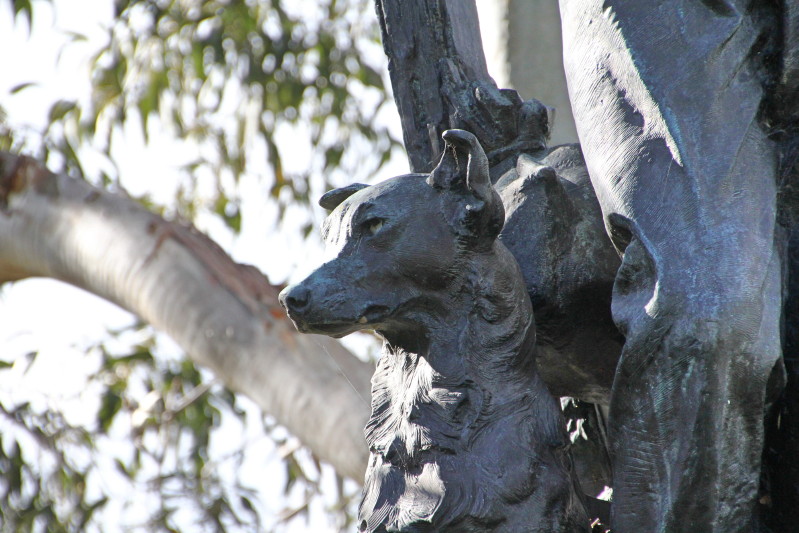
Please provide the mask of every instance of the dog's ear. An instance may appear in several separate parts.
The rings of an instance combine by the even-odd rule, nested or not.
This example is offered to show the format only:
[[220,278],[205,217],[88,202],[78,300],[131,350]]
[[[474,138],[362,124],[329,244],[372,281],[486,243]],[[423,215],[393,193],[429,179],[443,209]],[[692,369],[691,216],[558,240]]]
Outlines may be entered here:
[[504,209],[501,199],[493,187],[490,180],[488,159],[477,138],[465,130],[453,129],[444,132],[442,136],[445,142],[444,152],[439,163],[429,176],[427,182],[435,188],[459,193],[464,200],[459,231],[471,243],[481,248],[490,245],[500,232],[504,223]]
[[333,210],[351,195],[360,190],[369,186],[358,182],[347,186],[329,191],[323,195],[318,202],[320,206],[329,211]]

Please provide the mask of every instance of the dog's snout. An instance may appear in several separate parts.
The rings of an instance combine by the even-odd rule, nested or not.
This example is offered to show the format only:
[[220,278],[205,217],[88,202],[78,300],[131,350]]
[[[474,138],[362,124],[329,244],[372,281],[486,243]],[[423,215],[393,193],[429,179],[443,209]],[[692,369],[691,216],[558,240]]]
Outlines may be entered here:
[[299,312],[305,309],[308,305],[310,301],[310,291],[302,285],[292,285],[283,289],[279,295],[279,300],[282,306],[289,312]]

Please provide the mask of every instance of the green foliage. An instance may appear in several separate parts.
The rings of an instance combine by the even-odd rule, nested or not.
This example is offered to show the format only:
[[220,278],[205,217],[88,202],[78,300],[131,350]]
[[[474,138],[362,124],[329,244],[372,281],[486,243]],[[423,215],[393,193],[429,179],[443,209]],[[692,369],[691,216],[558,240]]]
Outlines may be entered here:
[[[311,189],[320,194],[336,180],[366,179],[386,162],[397,143],[375,119],[379,110],[389,102],[379,70],[383,65],[369,65],[365,57],[382,58],[371,3],[366,0],[279,1],[199,0],[117,0],[114,4],[116,17],[106,45],[91,60],[92,93],[88,101],[57,101],[50,108],[43,155],[59,153],[67,170],[83,171],[79,149],[97,145],[109,160],[118,135],[114,135],[114,126],[131,119],[139,122],[146,139],[155,130],[171,132],[177,139],[199,144],[201,156],[185,169],[183,203],[177,199],[181,215],[191,217],[196,175],[203,173],[214,177],[218,194],[209,205],[235,232],[239,222],[233,214],[239,201],[232,186],[244,174],[268,167],[270,195],[283,211],[291,204],[308,205]],[[297,142],[306,143],[313,155],[309,161],[287,165],[285,151]],[[364,157],[342,157],[354,142],[370,147]],[[268,162],[252,162],[251,154],[265,154]],[[28,85],[23,83],[14,89],[23,91]],[[282,139],[293,138],[288,148]],[[364,29],[354,36],[353,28]]]
[[7,114],[4,108],[0,105],[0,150],[10,150],[14,148],[14,138],[12,132],[7,124]]
[[[286,471],[284,493],[300,503],[284,509],[279,516],[265,514],[260,487],[243,483],[246,456],[261,457],[263,446],[246,436],[245,426],[252,423],[236,395],[185,359],[154,357],[154,333],[141,325],[112,334],[109,340],[88,350],[100,361],[91,379],[92,395],[96,395],[95,427],[77,427],[58,409],[37,407],[30,403],[12,404],[0,399],[0,530],[11,533],[108,531],[127,530],[141,532],[244,532],[273,530],[283,522],[301,518],[320,493],[321,465],[269,419],[260,419],[262,436],[271,440],[284,461]],[[343,531],[352,523],[353,499],[357,491],[337,478],[339,499],[327,510]],[[149,501],[146,511],[136,513],[132,523],[125,510],[130,504],[106,492],[111,485],[116,493]],[[231,440],[231,428],[238,428],[240,445],[220,454],[218,440]],[[142,340],[115,354],[108,346],[144,336]],[[0,372],[11,372],[14,366],[7,361],[0,365]]]
[[[178,141],[197,144],[199,158],[185,166],[171,211],[189,220],[200,210],[215,215],[235,233],[242,228],[242,202],[237,185],[243,175],[262,175],[265,190],[283,213],[288,206],[306,206],[326,189],[353,181],[365,181],[385,163],[398,143],[375,118],[389,102],[380,72],[383,60],[370,0],[114,0],[115,18],[106,43],[91,59],[91,95],[75,98],[71,96],[44,105],[48,123],[44,131],[32,132],[9,123],[3,109],[13,109],[13,97],[37,87],[24,79],[0,99],[0,150],[36,150],[52,169],[79,173],[100,186],[120,185],[112,153],[125,147],[119,124],[138,124],[147,140],[167,131]],[[2,532],[72,532],[118,530],[118,514],[133,504],[108,495],[107,462],[113,463],[113,484],[127,487],[126,493],[149,503],[130,531],[270,531],[289,520],[300,519],[320,504],[324,467],[267,418],[261,431],[281,450],[286,507],[277,519],[266,512],[258,487],[238,481],[247,454],[255,453],[242,436],[242,447],[222,458],[213,452],[225,419],[245,423],[238,397],[187,361],[154,358],[152,338],[118,350],[100,344],[89,351],[101,354],[101,364],[87,386],[96,396],[93,428],[77,425],[52,406],[12,402],[0,397],[0,526]],[[341,531],[350,529],[357,490],[336,477],[337,498],[322,502]],[[11,6],[18,21],[31,22],[37,14],[35,1],[0,0],[0,7]],[[83,172],[88,153],[99,152],[110,163],[96,176]],[[307,145],[308,161],[292,161],[289,151],[296,143]],[[210,176],[212,197],[199,199],[198,176]],[[165,210],[145,195],[139,201],[155,212]],[[87,39],[72,32],[68,47]],[[350,149],[353,144],[366,148],[362,157]],[[0,372],[12,371],[9,361],[0,364]]]
[[[0,421],[5,430],[0,432],[0,523],[5,531],[22,533],[35,531],[70,532],[82,531],[91,520],[96,510],[106,503],[106,497],[92,499],[86,492],[87,468],[71,457],[70,450],[76,447],[93,447],[92,435],[86,430],[70,426],[60,414],[52,411],[37,412],[26,402],[10,409],[0,403]],[[46,456],[46,461],[41,462],[41,457],[32,456],[30,449],[35,446]]]
[[11,2],[13,10],[14,15],[17,19],[21,18],[25,19],[29,27],[32,23],[33,15],[32,3],[31,0],[12,0]]

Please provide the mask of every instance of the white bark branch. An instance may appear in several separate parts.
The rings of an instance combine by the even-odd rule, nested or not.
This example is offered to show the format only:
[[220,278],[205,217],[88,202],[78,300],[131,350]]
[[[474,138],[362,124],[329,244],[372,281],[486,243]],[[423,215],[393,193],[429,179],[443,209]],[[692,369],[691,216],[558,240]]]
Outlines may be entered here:
[[277,301],[278,290],[254,267],[233,262],[215,243],[192,228],[162,219],[124,195],[105,192],[77,179],[52,174],[31,158],[0,153],[0,283],[39,275],[68,282],[120,305],[174,338],[192,360],[212,370],[232,389],[245,394],[292,432],[320,458],[332,464],[339,473],[361,482],[368,455],[362,433],[369,411],[369,381],[373,369],[331,338],[297,334]]

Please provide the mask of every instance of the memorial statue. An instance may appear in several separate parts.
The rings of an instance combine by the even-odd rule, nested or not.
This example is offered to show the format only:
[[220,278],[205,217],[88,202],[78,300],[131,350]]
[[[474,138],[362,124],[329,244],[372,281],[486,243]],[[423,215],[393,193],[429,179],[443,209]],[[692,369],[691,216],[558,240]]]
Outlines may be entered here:
[[[303,281],[282,291],[281,301],[300,331],[340,336],[361,329],[374,329],[385,341],[372,386],[372,414],[366,432],[371,454],[359,516],[360,531],[515,532],[589,531],[589,522],[568,451],[568,440],[559,406],[535,370],[535,326],[526,285],[514,257],[497,238],[505,220],[504,204],[490,182],[487,159],[475,137],[459,129],[444,133],[447,149],[433,173],[400,176],[370,187],[351,187],[330,192],[320,203],[334,209],[322,230],[333,258]],[[559,187],[553,168],[536,165],[543,187]]]
[[[413,171],[424,172],[440,149],[435,133],[454,127],[473,131],[491,161],[484,166],[472,139],[459,131],[448,134],[448,150],[426,185],[423,177],[397,179],[417,183],[417,190],[396,197],[395,208],[431,209],[416,191],[447,190],[457,169],[487,166],[508,213],[501,240],[516,255],[539,323],[538,372],[556,395],[569,394],[609,405],[608,436],[613,488],[612,527],[613,533],[790,531],[799,521],[799,280],[799,188],[799,7],[789,2],[671,0],[667,2],[561,0],[566,75],[585,163],[576,147],[546,149],[547,122],[537,106],[525,106],[515,93],[497,89],[488,77],[479,45],[475,46],[470,2],[375,0]],[[564,449],[532,492],[527,487],[512,506],[495,484],[489,494],[466,490],[487,464],[490,479],[513,459],[499,457],[499,449],[468,447],[474,427],[502,428],[503,416],[482,411],[486,398],[518,393],[517,382],[532,388],[538,374],[530,361],[528,383],[514,369],[509,382],[477,380],[457,363],[443,395],[430,394],[443,382],[420,379],[419,363],[429,355],[417,317],[446,317],[451,343],[481,336],[453,318],[471,297],[474,313],[483,313],[486,342],[509,315],[498,310],[511,305],[460,287],[448,300],[424,298],[400,284],[389,302],[350,311],[345,320],[308,324],[317,306],[346,310],[352,298],[334,295],[332,280],[314,286],[325,296],[316,302],[307,281],[283,294],[287,306],[300,327],[339,335],[364,326],[382,331],[388,346],[375,380],[376,399],[368,436],[373,453],[361,512],[365,531],[565,531],[582,526],[582,499]],[[406,237],[433,239],[435,254],[423,260],[418,249],[403,250],[399,258],[428,265],[416,273],[418,283],[439,287],[466,274],[448,261],[456,259],[428,219]],[[326,203],[337,206],[328,228],[329,238],[343,250],[354,250],[350,208],[398,185],[381,185],[345,197],[357,188],[331,193]],[[483,191],[480,202],[468,199],[462,219],[472,221],[460,236],[475,256],[495,255],[499,218],[484,220],[484,203],[494,196]],[[410,296],[418,316],[396,323],[396,336],[380,322]],[[538,420],[526,419],[535,434],[563,435],[545,425],[551,412],[538,395]],[[389,227],[384,220],[370,220],[358,231],[379,235]],[[530,505],[543,495],[557,504],[554,514]],[[418,459],[426,453],[445,466],[425,470]],[[415,429],[433,418],[445,434]],[[499,275],[488,269],[482,279],[496,287]],[[525,444],[546,457],[543,443],[534,439]],[[497,429],[495,446],[509,445],[503,429]],[[479,228],[491,237],[492,247],[472,233]],[[452,474],[460,456],[472,465]],[[383,265],[390,280],[403,269]],[[458,190],[459,195],[471,190],[468,176]],[[516,472],[533,473],[535,461]],[[458,410],[460,399],[479,397]],[[500,338],[517,343],[510,330]],[[476,354],[466,350],[463,361],[472,361]],[[530,193],[544,194],[526,205]],[[361,292],[374,285],[358,281]]]
[[[780,396],[785,380],[781,333],[783,282],[789,274],[784,258],[787,241],[778,221],[778,185],[795,170],[785,143],[795,143],[798,15],[796,3],[728,0],[654,2],[561,0],[565,65],[570,96],[582,148],[610,238],[623,257],[613,290],[612,313],[625,341],[612,389],[608,429],[613,467],[613,533],[668,532],[746,532],[758,530],[760,518],[782,494],[770,488],[772,476],[760,477],[766,436],[764,416]],[[799,509],[796,499],[784,507]]]

